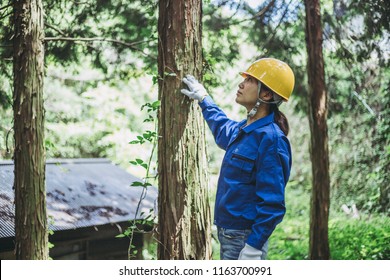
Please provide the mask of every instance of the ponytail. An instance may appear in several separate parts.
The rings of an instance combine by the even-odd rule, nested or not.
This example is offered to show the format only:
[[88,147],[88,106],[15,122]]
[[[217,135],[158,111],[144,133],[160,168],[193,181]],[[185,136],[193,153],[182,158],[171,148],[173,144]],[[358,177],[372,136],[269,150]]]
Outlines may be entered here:
[[275,121],[280,128],[286,136],[288,135],[289,131],[289,124],[286,116],[280,111],[279,110],[278,106],[274,104],[273,106],[272,104],[272,111],[274,112],[275,120]]

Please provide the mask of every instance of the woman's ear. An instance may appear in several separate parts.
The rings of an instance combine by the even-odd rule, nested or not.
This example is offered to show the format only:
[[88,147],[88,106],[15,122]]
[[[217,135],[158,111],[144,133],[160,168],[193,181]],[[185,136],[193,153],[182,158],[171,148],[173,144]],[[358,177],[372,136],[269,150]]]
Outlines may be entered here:
[[265,90],[262,98],[263,99],[266,101],[271,101],[273,97],[273,93],[269,90]]

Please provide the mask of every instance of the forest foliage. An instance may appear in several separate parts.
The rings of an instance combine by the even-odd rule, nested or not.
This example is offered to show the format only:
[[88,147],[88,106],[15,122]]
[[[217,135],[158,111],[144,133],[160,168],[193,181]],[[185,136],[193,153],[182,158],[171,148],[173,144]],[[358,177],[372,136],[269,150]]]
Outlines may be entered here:
[[[145,168],[130,164],[137,158],[147,162],[152,148],[150,142],[139,145],[128,144],[146,131],[155,131],[155,123],[143,121],[149,114],[140,108],[146,103],[153,104],[157,99],[157,24],[158,12],[156,0],[66,1],[65,0],[44,1],[45,15],[45,88],[46,146],[48,158],[107,157],[140,177],[145,176]],[[389,216],[390,160],[390,67],[390,44],[389,39],[390,1],[326,0],[322,5],[324,35],[323,42],[329,113],[328,117],[332,211],[341,212],[341,205],[355,206],[366,217],[373,215]],[[296,76],[296,85],[290,103],[280,106],[289,118],[294,159],[289,188],[308,193],[311,187],[311,166],[308,147],[310,138],[307,117],[307,76],[303,2],[295,0],[268,0],[254,6],[244,1],[204,0],[203,5],[203,46],[204,66],[203,80],[209,92],[230,117],[239,120],[244,118],[244,113],[234,102],[233,94],[240,80],[238,72],[244,70],[254,59],[267,56],[276,57],[289,63]],[[0,159],[11,159],[13,154],[12,107],[12,9],[11,0],[0,3]],[[214,188],[222,153],[213,143],[211,135],[207,134],[211,177],[210,188]]]

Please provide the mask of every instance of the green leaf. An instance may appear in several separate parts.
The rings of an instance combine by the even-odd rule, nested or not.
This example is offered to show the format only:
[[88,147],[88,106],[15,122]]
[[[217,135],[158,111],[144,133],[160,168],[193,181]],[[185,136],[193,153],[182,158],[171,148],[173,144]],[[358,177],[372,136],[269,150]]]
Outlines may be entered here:
[[164,76],[176,77],[177,76],[176,73],[172,72],[164,72]]
[[141,164],[140,165],[147,170],[148,169],[148,165],[145,163]]
[[144,184],[144,183],[137,181],[133,181],[135,182],[132,182],[131,186],[137,187],[142,186],[143,188]]
[[160,100],[156,100],[158,101],[153,102],[151,106],[156,110],[161,106],[161,101]]

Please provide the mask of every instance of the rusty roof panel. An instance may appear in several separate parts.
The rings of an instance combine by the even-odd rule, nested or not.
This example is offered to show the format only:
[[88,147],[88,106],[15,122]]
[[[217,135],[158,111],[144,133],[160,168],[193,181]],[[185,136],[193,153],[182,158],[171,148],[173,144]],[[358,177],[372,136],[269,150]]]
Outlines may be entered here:
[[[79,228],[128,221],[141,218],[141,212],[149,213],[151,208],[157,213],[157,189],[153,187],[148,187],[145,198],[141,202],[137,217],[135,215],[138,203],[143,193],[143,187],[131,187],[132,182],[141,180],[105,159],[78,159],[74,160],[47,160],[46,171],[47,211],[49,216],[49,227],[55,231]],[[3,160],[0,164],[0,238],[14,236],[14,193],[12,188],[14,179],[13,174],[13,162]]]

